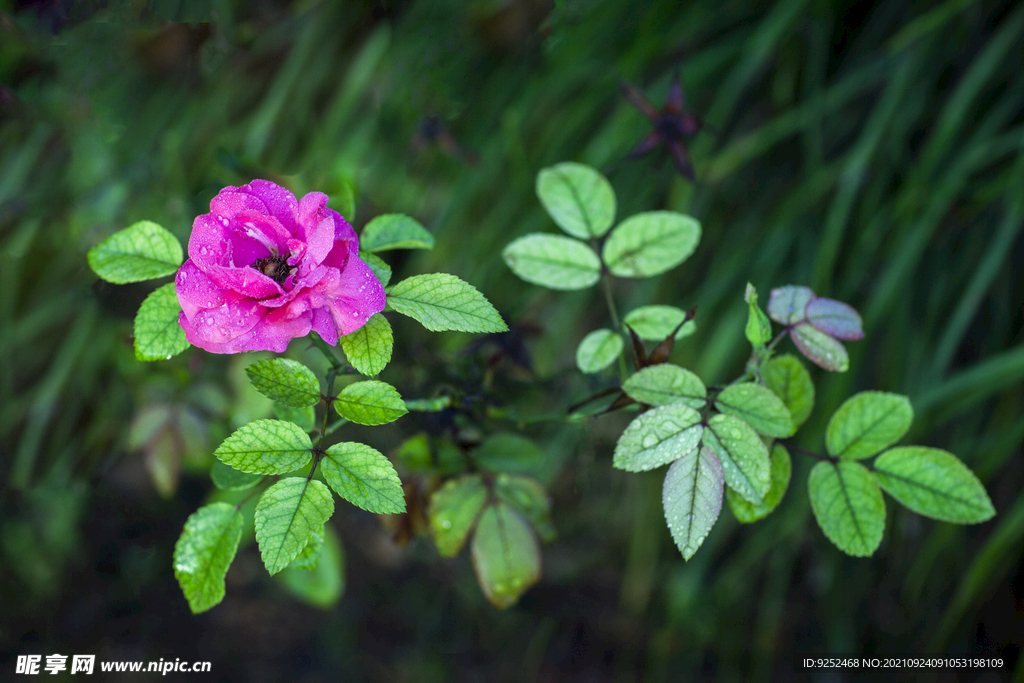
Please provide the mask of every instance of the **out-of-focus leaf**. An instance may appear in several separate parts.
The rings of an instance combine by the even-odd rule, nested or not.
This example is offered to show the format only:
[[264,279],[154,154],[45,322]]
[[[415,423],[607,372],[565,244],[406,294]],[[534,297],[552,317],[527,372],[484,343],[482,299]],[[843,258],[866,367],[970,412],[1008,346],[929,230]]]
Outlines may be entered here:
[[478,582],[489,601],[498,608],[506,608],[514,604],[525,591],[539,580],[541,568],[540,551],[536,537],[524,519],[508,504],[501,502],[488,506],[482,513],[472,542],[471,555]]
[[432,249],[434,245],[434,238],[417,220],[402,214],[384,214],[374,218],[365,226],[359,240],[360,248],[370,252],[376,252],[397,249]]
[[846,372],[849,367],[849,359],[845,348],[841,342],[819,330],[808,323],[804,322],[797,325],[789,332],[794,343],[803,355],[816,364],[824,369],[836,372]]
[[328,609],[337,603],[345,590],[345,559],[343,547],[332,529],[328,526],[323,528],[323,542],[316,567],[311,569],[301,569],[290,565],[276,576],[288,591],[304,602],[319,608]]
[[815,297],[814,293],[809,287],[789,285],[771,290],[767,311],[772,320],[785,325],[793,325],[805,319],[807,306]]
[[541,170],[537,175],[536,192],[541,202],[556,224],[573,237],[586,240],[604,235],[613,224],[616,208],[616,200],[611,185],[604,176],[589,166],[572,162],[565,162]]
[[428,514],[431,529],[437,549],[442,556],[453,557],[458,553],[476,522],[480,512],[487,500],[487,492],[480,475],[467,475],[449,481],[431,495]]
[[620,223],[612,232],[603,247],[604,262],[614,275],[622,277],[649,277],[663,273],[685,261],[695,250],[701,235],[700,223],[688,216],[670,211],[651,211],[637,214]]
[[817,298],[808,303],[805,310],[807,321],[817,329],[835,338],[845,340],[855,340],[863,338],[862,322],[860,316],[856,310],[847,304],[827,298]]
[[[647,305],[635,309],[625,316],[622,322],[632,328],[641,339],[648,341],[660,341],[666,338],[686,318],[686,312],[676,307],[664,305]],[[677,340],[690,335],[696,331],[696,324],[695,320],[688,320],[678,331],[675,336]]]
[[581,342],[577,349],[576,356],[576,364],[583,373],[596,373],[610,366],[621,353],[624,347],[624,343],[620,335],[608,329],[599,329],[588,334]]
[[507,245],[502,253],[503,260],[515,274],[525,281],[556,290],[576,290],[588,288],[599,280],[601,264],[599,258],[590,246],[569,237],[543,234],[531,234],[519,238]]

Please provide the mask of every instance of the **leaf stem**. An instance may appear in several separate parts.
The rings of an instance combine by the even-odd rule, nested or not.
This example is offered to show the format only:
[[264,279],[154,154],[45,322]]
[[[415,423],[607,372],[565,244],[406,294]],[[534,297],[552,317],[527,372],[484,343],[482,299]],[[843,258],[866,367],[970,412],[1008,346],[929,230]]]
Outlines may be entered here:
[[318,348],[328,360],[335,371],[339,371],[343,370],[343,365],[334,354],[329,345],[315,333],[311,333],[310,337],[314,346]]
[[[602,289],[604,296],[615,332],[621,336],[625,334],[623,330],[611,290],[610,276],[606,267],[602,263],[601,281],[602,279]],[[624,382],[628,374],[625,356],[625,345],[619,355],[619,362],[620,380]]]
[[797,445],[788,439],[782,439],[778,441],[783,444],[785,447],[811,457],[815,459],[835,464],[839,462],[838,458],[826,455],[823,455]]

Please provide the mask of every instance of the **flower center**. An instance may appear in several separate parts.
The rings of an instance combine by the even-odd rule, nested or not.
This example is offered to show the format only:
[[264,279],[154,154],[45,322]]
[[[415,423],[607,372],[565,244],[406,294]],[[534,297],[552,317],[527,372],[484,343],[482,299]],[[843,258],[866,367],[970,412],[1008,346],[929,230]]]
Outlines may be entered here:
[[287,265],[287,257],[278,255],[265,258],[257,259],[252,267],[256,269],[272,279],[279,284],[283,284],[293,269]]

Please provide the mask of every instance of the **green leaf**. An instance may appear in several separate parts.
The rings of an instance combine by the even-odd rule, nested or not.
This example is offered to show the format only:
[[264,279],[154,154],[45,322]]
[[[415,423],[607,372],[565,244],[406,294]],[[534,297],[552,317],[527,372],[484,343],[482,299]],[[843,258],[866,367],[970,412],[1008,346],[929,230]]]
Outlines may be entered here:
[[875,476],[881,487],[903,505],[920,514],[939,520],[961,524],[972,524],[986,521],[995,515],[995,510],[985,489],[974,473],[952,454],[944,450],[917,446],[892,448],[878,457],[873,464]]
[[728,386],[717,395],[714,405],[720,412],[738,417],[752,427],[759,433],[780,439],[791,435],[796,432],[788,409],[781,399],[769,389],[756,383],[741,383]]
[[367,265],[374,273],[382,285],[386,287],[389,283],[392,275],[392,271],[390,265],[374,254],[361,250],[359,253],[359,258],[364,261]]
[[545,488],[535,480],[524,477],[505,474],[499,474],[495,479],[494,492],[497,497],[510,505],[527,520],[542,539],[546,541],[554,540],[555,531],[550,519],[550,498]]
[[494,472],[510,472],[515,473],[534,472],[545,464],[545,455],[535,444],[532,440],[515,433],[497,433],[487,438],[476,451],[474,456],[477,466],[481,469]]
[[706,538],[721,512],[724,481],[722,465],[717,457],[706,448],[698,448],[688,452],[668,469],[663,486],[663,505],[666,522],[675,543],[686,560],[691,558]]
[[376,380],[366,380],[351,384],[344,388],[334,402],[335,409],[342,417],[358,424],[374,426],[392,422],[405,415],[408,411],[398,391],[392,385]]
[[636,472],[650,470],[678,459],[697,449],[704,431],[700,414],[687,405],[677,403],[652,409],[635,418],[624,431],[617,442],[613,458],[613,466],[619,469]]
[[880,489],[871,473],[857,462],[843,461],[836,464],[822,461],[815,465],[810,474],[808,483],[811,506],[818,524],[827,537],[842,551],[853,556],[871,556],[880,544],[884,529],[885,517],[885,506]]
[[210,474],[212,480],[216,487],[223,490],[244,490],[252,487],[261,481],[264,475],[260,474],[245,473],[235,469],[219,460],[215,459],[211,467]]
[[756,348],[761,347],[772,339],[771,321],[758,305],[756,289],[748,282],[745,293],[745,299],[748,304],[748,318],[745,330],[745,335],[749,342]]
[[186,520],[183,532],[175,546],[173,558],[175,576],[194,614],[206,611],[220,602],[225,594],[224,577],[237,551],[243,523],[242,514],[231,505],[226,503],[214,503],[199,509]]
[[447,482],[431,495],[428,516],[433,537],[438,550],[442,556],[451,557],[457,555],[474,525],[480,512],[487,500],[488,494],[480,475],[466,475]]
[[622,385],[623,391],[630,397],[640,403],[656,406],[680,403],[698,410],[704,406],[706,398],[706,388],[702,382],[694,373],[675,365],[664,363],[643,368],[629,377]]
[[849,367],[849,360],[847,352],[842,343],[805,322],[797,325],[789,332],[794,343],[803,355],[820,367],[827,370],[837,372],[846,372]]
[[312,406],[320,401],[320,386],[312,370],[298,361],[282,358],[273,358],[258,362],[245,368],[251,384],[261,393],[279,403],[294,407]]
[[355,222],[356,214],[356,204],[355,191],[353,185],[346,180],[340,179],[333,188],[328,188],[324,190],[330,197],[327,204],[328,208],[337,211],[347,222],[351,224]]
[[183,249],[175,236],[159,225],[150,221],[140,221],[115,233],[89,251],[87,257],[91,268],[101,278],[116,285],[148,280],[174,274],[183,263]]
[[621,353],[624,347],[624,343],[620,335],[608,329],[599,329],[588,334],[580,343],[576,353],[576,364],[583,373],[596,373],[611,365]]
[[272,576],[289,565],[299,554],[306,545],[311,535],[329,519],[335,510],[331,492],[322,482],[301,477],[294,477],[281,480],[265,491],[257,504],[255,514],[255,533],[264,564]]
[[808,287],[790,285],[771,290],[768,306],[768,315],[775,321],[785,325],[793,325],[805,319],[807,306],[815,297],[814,292]]
[[537,175],[536,192],[541,202],[556,224],[570,235],[584,240],[603,236],[613,224],[616,208],[616,201],[613,189],[605,177],[589,166],[572,162],[565,162],[541,170]]
[[322,474],[329,485],[341,497],[359,507],[374,513],[391,514],[404,512],[406,508],[404,493],[401,482],[390,460],[374,448],[361,443],[340,443],[329,447],[320,463]]
[[[676,307],[664,305],[647,305],[635,309],[625,316],[623,323],[630,326],[643,341],[662,341],[676,329],[686,316],[686,312]],[[690,335],[696,331],[696,324],[694,320],[690,320],[679,329],[675,336],[677,340]]]
[[316,429],[315,422],[315,414],[313,406],[306,406],[298,408],[277,403],[272,405],[273,415],[279,419],[295,423],[304,431],[308,433]]
[[294,423],[278,420],[260,419],[244,425],[227,438],[216,450],[214,455],[226,464],[243,472],[263,474],[283,474],[303,467],[310,461],[312,444],[307,433]]
[[366,324],[357,330],[340,338],[340,342],[351,365],[358,371],[364,375],[373,376],[381,372],[391,359],[393,348],[393,334],[391,326],[387,320],[381,313],[377,313],[368,320]]
[[620,223],[612,232],[603,247],[604,261],[613,275],[624,277],[648,277],[663,273],[685,261],[694,251],[699,241],[701,232],[700,224],[689,216],[669,211],[655,211],[637,214]]
[[539,580],[541,569],[540,549],[536,537],[524,519],[509,505],[500,502],[486,508],[480,517],[471,547],[471,555],[478,582],[486,597],[494,606],[503,609],[513,605],[525,591]]
[[427,412],[440,412],[452,405],[451,396],[443,395],[434,398],[412,399],[405,399],[406,408],[410,411]]
[[432,249],[434,245],[434,238],[417,220],[402,214],[384,214],[374,218],[365,226],[359,239],[360,248],[370,252],[398,249]]
[[763,368],[761,374],[766,386],[785,404],[790,413],[795,429],[807,420],[813,408],[815,396],[815,389],[809,373],[804,365],[794,355],[786,354],[771,359]]
[[453,275],[440,273],[413,276],[391,287],[387,297],[387,304],[392,310],[415,319],[432,331],[450,330],[481,333],[503,332],[509,329],[492,305],[472,286]]
[[785,494],[790,481],[792,467],[789,452],[780,444],[775,444],[771,451],[771,485],[761,504],[755,505],[745,500],[731,488],[726,490],[725,496],[737,520],[743,523],[753,523],[767,516],[778,506]]
[[826,446],[829,454],[846,459],[861,459],[869,457],[892,445],[905,435],[913,421],[913,410],[907,397],[896,394],[874,391],[867,391],[856,394],[843,403],[832,416],[828,424],[826,434]]
[[588,245],[568,237],[543,234],[531,234],[519,238],[507,245],[502,254],[504,261],[517,276],[528,282],[556,290],[576,290],[588,288],[599,280],[601,266],[599,257]]
[[305,546],[296,558],[290,563],[289,568],[293,568],[308,571],[314,570],[318,565],[322,553],[324,542],[325,527],[322,526],[313,532]]
[[770,487],[770,458],[767,448],[752,427],[742,420],[734,416],[725,414],[717,414],[710,418],[704,431],[704,446],[712,450],[721,462],[726,483],[746,500],[755,504],[761,504]]
[[327,609],[336,604],[344,592],[345,584],[345,560],[342,546],[330,527],[325,527],[323,548],[320,553],[320,559],[315,568],[311,570],[304,570],[289,566],[276,576],[288,591],[304,602],[319,608]]
[[136,359],[142,361],[150,361],[168,359],[182,352],[190,346],[179,323],[181,308],[176,295],[173,283],[168,283],[158,288],[148,295],[139,308],[134,321],[134,346]]

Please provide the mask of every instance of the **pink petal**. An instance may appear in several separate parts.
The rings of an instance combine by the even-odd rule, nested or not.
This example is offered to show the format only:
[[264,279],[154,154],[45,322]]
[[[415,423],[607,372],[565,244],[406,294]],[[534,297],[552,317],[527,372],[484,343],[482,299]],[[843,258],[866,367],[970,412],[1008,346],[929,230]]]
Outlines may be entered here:
[[810,302],[806,308],[806,316],[809,323],[819,330],[839,339],[848,340],[860,339],[864,337],[861,318],[858,312],[850,306],[842,302],[826,298],[819,298]]
[[326,296],[326,303],[340,335],[347,335],[363,326],[372,315],[383,310],[386,298],[383,287],[370,268],[360,259],[354,255],[349,258],[344,269],[339,274],[332,270],[316,288]]
[[336,345],[338,340],[338,336],[334,321],[330,313],[326,307],[319,307],[312,310],[312,330],[316,332],[326,343],[332,346]]
[[274,216],[288,232],[294,234],[296,230],[296,216],[298,205],[294,195],[286,189],[272,182],[258,179],[238,189],[259,199],[266,207],[270,215]]
[[245,211],[257,211],[263,213],[267,213],[267,207],[261,200],[246,191],[247,186],[237,187],[230,186],[225,188],[215,197],[211,201],[210,205],[212,214],[219,220],[225,219],[233,219],[236,214]]
[[324,193],[312,192],[303,197],[299,204],[297,236],[306,242],[307,250],[303,263],[307,270],[321,264],[334,245],[336,230],[334,216],[341,217],[335,212],[325,207],[328,199]]
[[243,298],[243,295],[233,291],[227,291],[217,285],[189,259],[180,268],[175,279],[175,289],[178,300],[187,317],[191,319],[201,309],[220,307]]
[[225,290],[236,292],[242,296],[255,299],[265,299],[282,295],[285,291],[278,283],[253,267],[230,268],[217,266],[208,269],[206,275],[213,284]]
[[288,243],[292,238],[292,234],[284,228],[277,218],[259,212],[245,211],[236,215],[235,221],[232,225],[236,239],[245,240],[254,240],[269,251],[279,254],[288,253]]
[[257,302],[251,299],[243,299],[217,307],[198,310],[189,320],[199,338],[213,343],[225,343],[242,335],[250,330],[266,316],[266,309]]

